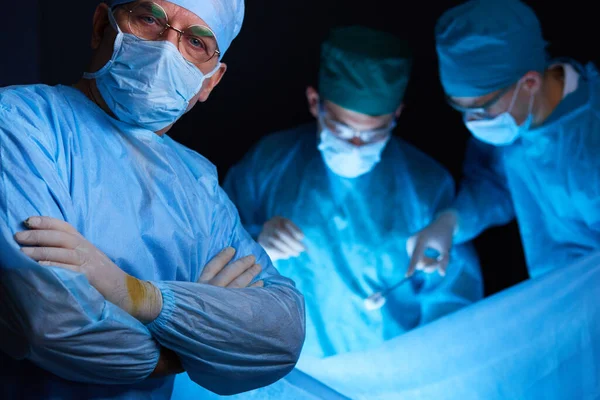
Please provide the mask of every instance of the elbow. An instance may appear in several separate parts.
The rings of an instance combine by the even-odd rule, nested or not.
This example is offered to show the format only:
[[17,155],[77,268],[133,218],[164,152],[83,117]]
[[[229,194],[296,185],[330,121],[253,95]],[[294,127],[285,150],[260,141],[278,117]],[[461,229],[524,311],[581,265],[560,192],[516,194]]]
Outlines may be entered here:
[[283,302],[279,316],[274,322],[275,325],[273,331],[278,340],[275,341],[277,349],[272,349],[281,353],[281,359],[290,365],[290,372],[296,364],[299,358],[305,339],[306,328],[305,313],[305,304],[303,295],[295,288],[285,288],[286,293],[282,298],[287,301]]
[[[238,359],[224,370],[220,367],[202,368],[201,374],[194,365],[184,365],[191,379],[198,384],[208,390],[222,396],[229,396],[257,389],[271,385],[283,378],[293,370],[297,363],[305,340],[305,317],[304,298],[294,287],[271,286],[271,306],[267,313],[261,317],[261,324],[256,325],[258,329],[250,334],[239,348],[247,346],[243,359]],[[251,332],[244,327],[245,332]]]

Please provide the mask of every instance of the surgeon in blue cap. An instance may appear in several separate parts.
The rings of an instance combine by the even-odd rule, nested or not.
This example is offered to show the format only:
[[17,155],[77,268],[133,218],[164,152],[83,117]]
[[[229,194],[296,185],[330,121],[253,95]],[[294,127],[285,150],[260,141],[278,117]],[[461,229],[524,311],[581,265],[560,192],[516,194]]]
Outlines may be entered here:
[[455,244],[472,239],[489,227],[506,224],[516,218],[519,224],[530,277],[537,277],[555,269],[563,267],[584,256],[600,249],[600,79],[597,69],[593,64],[583,66],[570,59],[555,60],[549,59],[538,19],[530,8],[518,0],[472,0],[446,12],[437,22],[436,41],[441,81],[450,105],[463,114],[465,125],[473,134],[465,164],[465,176],[456,199],[451,207],[438,215],[437,220],[413,238],[416,244],[411,261],[411,269],[446,269],[446,260],[436,264],[428,263],[424,253],[429,247],[445,254]]
[[216,393],[229,395],[271,384],[287,374],[296,364],[304,339],[304,299],[291,280],[279,275],[261,246],[254,241],[241,224],[237,210],[219,186],[215,167],[199,154],[175,142],[166,133],[179,118],[200,102],[205,102],[226,71],[223,56],[241,27],[245,7],[242,0],[115,1],[98,5],[93,18],[92,61],[82,80],[73,86],[19,86],[0,89],[0,332],[0,398],[103,399],[169,399],[177,373],[185,371],[194,382]]
[[388,33],[361,26],[345,26],[334,29],[322,46],[318,88],[309,87],[306,93],[310,112],[316,121],[266,136],[226,176],[224,188],[240,211],[242,223],[267,251],[282,275],[292,278],[306,298],[307,326],[306,339],[299,364],[300,368],[329,356],[374,348],[383,342],[475,302],[482,297],[482,282],[477,257],[471,245],[458,246],[452,251],[453,267],[447,276],[421,274],[390,292],[383,307],[377,308],[364,300],[373,294],[388,289],[404,278],[409,260],[406,249],[408,237],[431,222],[435,214],[449,206],[454,196],[454,183],[448,172],[438,163],[392,133],[403,106],[404,94],[409,80],[412,58],[407,43]]

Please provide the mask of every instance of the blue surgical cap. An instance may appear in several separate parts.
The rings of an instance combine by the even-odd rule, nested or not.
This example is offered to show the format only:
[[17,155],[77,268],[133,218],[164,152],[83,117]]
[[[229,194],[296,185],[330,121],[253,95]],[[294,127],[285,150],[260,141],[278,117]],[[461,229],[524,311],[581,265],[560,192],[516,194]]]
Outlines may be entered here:
[[454,97],[479,97],[510,86],[516,82],[529,71],[544,71],[547,62],[546,43],[543,38],[539,21],[532,9],[518,0],[471,0],[444,13],[437,23],[436,30],[436,45],[439,61],[439,68],[442,85],[447,95]]
[[[222,56],[230,46],[233,39],[237,36],[241,29],[245,11],[244,0],[169,0],[169,2],[187,9],[195,14],[206,22],[209,27],[214,31],[221,55]],[[132,2],[132,0],[105,0],[110,7],[118,5]]]

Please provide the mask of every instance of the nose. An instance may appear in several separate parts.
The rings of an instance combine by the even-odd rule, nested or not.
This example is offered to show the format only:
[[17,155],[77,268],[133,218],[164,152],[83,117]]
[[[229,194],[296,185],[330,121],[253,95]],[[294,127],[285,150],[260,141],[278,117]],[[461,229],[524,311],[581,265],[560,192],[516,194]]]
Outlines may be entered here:
[[472,112],[466,112],[464,115],[464,120],[467,122],[474,121],[482,119],[482,116]]
[[164,40],[168,41],[172,43],[177,47],[179,47],[180,36],[180,32],[177,29],[170,26],[167,26],[165,30],[161,36],[161,39]]
[[349,142],[355,146],[360,147],[364,145],[365,143],[360,138],[356,136],[349,140]]

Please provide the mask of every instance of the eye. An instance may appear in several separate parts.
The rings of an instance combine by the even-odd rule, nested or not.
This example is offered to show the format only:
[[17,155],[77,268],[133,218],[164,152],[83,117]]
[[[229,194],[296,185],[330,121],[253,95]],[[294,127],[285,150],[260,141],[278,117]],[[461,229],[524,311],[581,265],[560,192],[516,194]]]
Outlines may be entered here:
[[199,49],[203,49],[206,50],[206,46],[204,42],[200,39],[198,37],[192,36],[188,38],[188,41],[192,47]]
[[157,24],[157,22],[155,18],[151,16],[147,15],[143,15],[138,17],[138,19],[144,24],[149,25],[153,25]]

